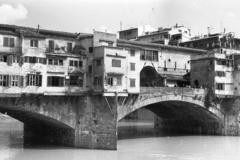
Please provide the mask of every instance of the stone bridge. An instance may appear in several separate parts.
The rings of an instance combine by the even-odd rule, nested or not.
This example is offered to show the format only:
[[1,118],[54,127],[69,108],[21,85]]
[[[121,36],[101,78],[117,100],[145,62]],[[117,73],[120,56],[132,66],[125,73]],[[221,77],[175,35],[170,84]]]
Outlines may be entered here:
[[118,121],[134,111],[143,107],[146,107],[162,117],[167,118],[181,118],[186,117],[189,121],[189,118],[196,119],[200,119],[204,120],[209,119],[223,120],[224,116],[222,112],[216,106],[209,103],[206,99],[208,95],[208,90],[206,89],[189,88],[169,87],[141,87],[140,94],[136,95],[131,95],[119,104],[118,111]]
[[83,148],[108,149],[113,150],[117,149],[117,122],[136,110],[144,107],[150,110],[157,115],[160,119],[156,118],[155,125],[163,129],[190,128],[198,131],[201,133],[213,134],[211,133],[230,135],[240,135],[239,126],[240,119],[239,108],[240,100],[237,98],[212,98],[209,91],[205,89],[158,87],[150,87],[146,88],[142,87],[140,94],[129,94],[128,97],[118,97],[117,94],[112,97],[103,97],[102,94],[94,94],[90,92],[80,95],[67,95],[61,96],[33,94],[6,95],[0,94],[0,112],[8,115],[24,123],[24,140],[26,144],[30,140],[36,140],[49,142],[64,145]]

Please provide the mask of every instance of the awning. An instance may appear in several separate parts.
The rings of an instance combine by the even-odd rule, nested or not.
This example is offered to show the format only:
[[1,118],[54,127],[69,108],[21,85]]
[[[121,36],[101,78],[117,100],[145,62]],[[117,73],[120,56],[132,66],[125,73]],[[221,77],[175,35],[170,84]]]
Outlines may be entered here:
[[74,69],[70,71],[69,70],[68,75],[84,75],[85,72],[82,70],[78,69]]

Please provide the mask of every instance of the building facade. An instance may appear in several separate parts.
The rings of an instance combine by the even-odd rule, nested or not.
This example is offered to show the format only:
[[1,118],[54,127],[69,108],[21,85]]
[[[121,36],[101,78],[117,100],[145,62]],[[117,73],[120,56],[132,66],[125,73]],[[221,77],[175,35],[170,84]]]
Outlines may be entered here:
[[0,49],[0,65],[1,69],[0,74],[0,87],[1,93],[8,94],[33,94],[56,95],[77,94],[86,91],[86,69],[87,62],[86,55],[82,49],[77,39],[77,34],[62,32],[29,28],[10,25],[0,25],[0,42],[2,45]]

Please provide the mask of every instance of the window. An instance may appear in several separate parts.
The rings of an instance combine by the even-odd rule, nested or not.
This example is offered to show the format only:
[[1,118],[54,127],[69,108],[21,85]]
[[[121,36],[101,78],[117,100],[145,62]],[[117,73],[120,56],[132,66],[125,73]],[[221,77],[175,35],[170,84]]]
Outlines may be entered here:
[[15,56],[14,54],[13,59],[13,63],[19,63],[20,59],[20,57],[19,56]]
[[58,59],[53,59],[54,61],[54,65],[58,65]]
[[133,33],[131,31],[127,31],[127,35],[131,35]]
[[69,66],[76,67],[82,67],[83,66],[83,62],[82,61],[78,61],[70,60],[69,62]]
[[79,67],[83,67],[83,61],[79,61]]
[[130,79],[130,87],[135,87],[135,79]]
[[89,53],[93,53],[93,47],[89,47]]
[[113,42],[109,42],[108,45],[108,46],[112,47],[113,46]]
[[130,69],[131,71],[135,71],[135,63],[130,63]]
[[135,50],[130,50],[130,56],[133,57],[135,56]]
[[97,86],[102,86],[102,76],[97,76],[99,77],[94,77],[94,85]]
[[97,59],[96,62],[96,66],[101,66],[101,59]]
[[74,61],[70,60],[69,62],[69,66],[74,66]]
[[26,77],[26,85],[29,86],[42,86],[42,75],[40,75],[28,74]]
[[72,53],[72,43],[67,43],[67,52]]
[[7,62],[7,55],[0,55],[0,62]]
[[61,59],[59,59],[59,66],[63,66],[63,60]]
[[122,77],[117,77],[117,85],[120,86],[122,85]]
[[216,76],[221,77],[225,77],[226,75],[226,73],[222,71],[216,71]]
[[92,73],[92,66],[88,66],[88,72],[91,73]]
[[46,58],[39,58],[39,63],[46,64]]
[[77,67],[78,67],[78,61],[74,61],[74,66]]
[[64,77],[52,76],[48,76],[47,79],[47,86],[60,87],[64,86]]
[[141,50],[141,54],[140,58],[141,60],[145,60],[145,50]]
[[49,40],[49,51],[52,52],[54,51],[54,41],[53,40]]
[[15,75],[12,75],[11,78],[11,86],[19,86],[19,76]]
[[53,59],[48,59],[48,65],[53,65]]
[[0,86],[8,86],[8,75],[0,75]]
[[225,84],[221,83],[216,83],[216,89],[219,90],[224,90],[225,88]]
[[141,60],[145,60],[158,61],[158,51],[148,50],[141,50],[140,60],[141,58]]
[[119,67],[120,69],[121,65],[121,60],[112,59],[112,67]]
[[113,77],[108,77],[107,79],[107,83],[108,85],[113,86]]
[[30,46],[33,47],[38,47],[38,40],[30,40]]
[[78,76],[70,76],[70,85],[77,85],[78,83]]
[[6,47],[14,47],[14,38],[4,37],[3,40],[3,46]]

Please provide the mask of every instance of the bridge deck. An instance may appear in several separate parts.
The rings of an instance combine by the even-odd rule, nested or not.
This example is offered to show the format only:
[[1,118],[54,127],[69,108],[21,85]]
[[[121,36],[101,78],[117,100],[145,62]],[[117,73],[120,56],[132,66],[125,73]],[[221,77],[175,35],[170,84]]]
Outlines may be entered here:
[[152,93],[169,94],[173,94],[173,93],[177,95],[206,95],[207,93],[207,89],[193,88],[177,87],[141,87],[140,89],[140,93]]

